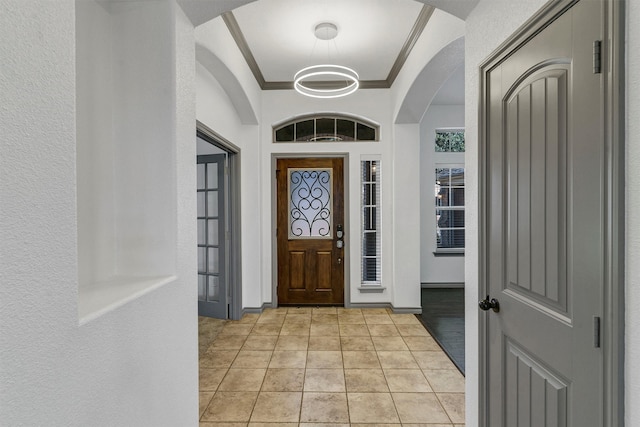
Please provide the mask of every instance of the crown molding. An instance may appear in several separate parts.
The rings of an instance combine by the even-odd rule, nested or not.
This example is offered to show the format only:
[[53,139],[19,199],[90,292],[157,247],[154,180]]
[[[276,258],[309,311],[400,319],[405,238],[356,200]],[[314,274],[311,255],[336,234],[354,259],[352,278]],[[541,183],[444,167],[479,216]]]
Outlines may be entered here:
[[[433,6],[424,4],[413,26],[385,80],[370,80],[360,81],[360,89],[387,89],[391,87],[397,77],[435,10]],[[293,81],[266,81],[252,53],[236,19],[232,12],[228,11],[221,15],[230,33],[237,45],[258,84],[262,90],[293,90]],[[333,84],[332,82],[316,82],[315,84],[319,86],[329,86]]]
[[262,73],[251,51],[245,38],[235,17],[231,11],[229,11],[222,14],[222,17],[231,35],[235,41],[245,60],[260,87],[264,90],[266,82]]
[[386,81],[389,87],[391,87],[405,63],[412,50],[435,10],[436,9],[432,6],[424,4],[415,23],[414,24],[410,33],[398,55],[387,77]]

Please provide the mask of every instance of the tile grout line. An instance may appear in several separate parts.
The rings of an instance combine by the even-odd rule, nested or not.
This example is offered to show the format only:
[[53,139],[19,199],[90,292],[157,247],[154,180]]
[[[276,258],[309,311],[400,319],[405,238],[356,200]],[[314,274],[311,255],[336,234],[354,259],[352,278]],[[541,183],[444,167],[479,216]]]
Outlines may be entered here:
[[[351,408],[349,404],[349,391],[347,387],[346,376],[347,369],[345,363],[344,352],[346,351],[343,345],[343,339],[352,335],[343,335],[340,326],[344,324],[340,320],[341,316],[336,313],[336,320],[335,325],[339,328],[336,336],[339,346],[341,361],[341,370],[344,383],[344,390],[347,408],[347,418],[351,424]],[[313,323],[314,312],[310,312],[310,320],[308,328],[308,334],[303,334],[306,338],[304,371],[300,401],[300,408],[298,412],[298,423],[303,423],[302,418],[304,396],[306,392],[305,387],[309,366],[308,361],[311,350],[310,347],[312,337],[311,330]],[[452,418],[442,404],[440,397],[433,388],[433,386],[426,376],[425,372],[417,361],[416,357],[407,340],[408,335],[404,336],[396,326],[406,323],[398,323],[392,318],[390,324],[395,327],[397,332],[403,343],[407,348],[412,359],[416,364],[422,376],[431,389],[436,398],[438,403],[445,413],[453,426]],[[287,312],[285,312],[281,324],[279,321],[280,327],[277,337],[269,356],[265,370],[265,374],[262,379],[257,395],[250,412],[248,422],[250,423],[255,411],[257,403],[266,381],[266,375],[270,368],[269,367],[272,361],[281,338],[289,335],[283,335],[284,323],[286,322]],[[379,352],[385,349],[378,349],[375,344],[373,338],[379,335],[372,336],[370,326],[379,323],[368,323],[365,316],[363,315],[364,324],[368,333],[365,337],[371,341],[374,351],[388,391],[392,399],[397,418],[402,423],[399,414],[397,406],[388,382],[388,378],[380,358]],[[218,384],[211,399],[203,411],[203,415],[211,404],[216,393],[219,393],[219,388],[231,369],[233,365],[238,359],[245,345],[258,323],[259,316],[252,325],[249,332],[245,337],[240,347],[226,370],[225,374]],[[317,338],[333,338],[333,335],[325,337],[318,335]],[[294,351],[291,349],[285,349],[281,351]],[[328,325],[334,324],[333,322],[327,322]],[[374,393],[374,391],[367,391],[367,393]],[[262,322],[267,325],[270,322]],[[379,324],[387,324],[385,321]],[[202,416],[198,419],[202,422]],[[351,324],[350,322],[343,325]],[[240,369],[247,369],[245,368],[237,368]],[[380,335],[382,337],[387,335]]]

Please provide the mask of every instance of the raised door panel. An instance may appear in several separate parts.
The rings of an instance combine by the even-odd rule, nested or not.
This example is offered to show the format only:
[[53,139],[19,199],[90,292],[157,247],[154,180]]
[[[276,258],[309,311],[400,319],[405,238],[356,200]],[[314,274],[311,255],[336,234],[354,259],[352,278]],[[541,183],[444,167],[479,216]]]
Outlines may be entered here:
[[332,253],[329,251],[318,251],[316,255],[317,255],[316,267],[316,275],[317,279],[316,290],[320,292],[325,291],[330,291],[333,285],[332,282]]
[[289,254],[289,290],[305,290],[305,267],[306,261],[305,252],[299,251],[290,251]]
[[523,427],[567,427],[567,397],[570,383],[553,372],[525,350],[514,343],[509,341],[505,347],[505,355],[506,367],[505,371],[506,397],[505,405],[506,409],[505,425]]
[[508,280],[506,285],[512,296],[529,302],[542,305],[568,319],[569,315],[568,305],[569,285],[566,274],[567,256],[567,170],[567,105],[569,82],[569,65],[555,62],[545,67],[539,68],[514,89],[512,95],[508,97],[505,108],[507,177],[507,212],[504,233],[507,237],[506,261]]

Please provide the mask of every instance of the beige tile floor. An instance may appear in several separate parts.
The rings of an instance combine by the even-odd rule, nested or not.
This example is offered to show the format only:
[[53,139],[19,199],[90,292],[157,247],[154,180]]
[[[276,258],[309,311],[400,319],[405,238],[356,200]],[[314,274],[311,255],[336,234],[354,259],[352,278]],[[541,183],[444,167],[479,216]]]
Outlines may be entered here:
[[246,315],[239,321],[226,322],[200,352],[200,426],[293,426],[395,426],[464,427],[464,378],[413,315],[392,314],[387,309],[348,309],[332,308],[284,308],[270,309],[261,314]]

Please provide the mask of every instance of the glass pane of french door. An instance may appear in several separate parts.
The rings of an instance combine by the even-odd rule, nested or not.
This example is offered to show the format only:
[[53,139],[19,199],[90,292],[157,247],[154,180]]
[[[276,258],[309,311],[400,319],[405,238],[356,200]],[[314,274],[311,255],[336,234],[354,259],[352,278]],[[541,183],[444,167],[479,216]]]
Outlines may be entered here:
[[226,154],[200,155],[197,163],[198,175],[197,201],[198,223],[198,297],[199,315],[220,318],[228,318],[225,261],[226,250],[225,229],[225,178],[224,174]]

